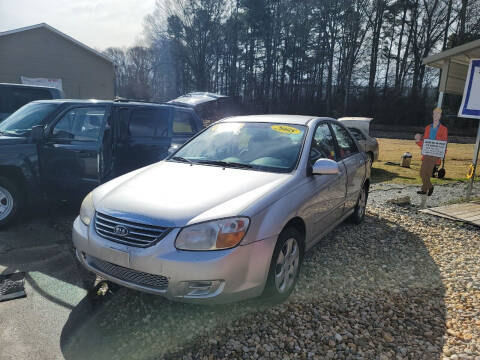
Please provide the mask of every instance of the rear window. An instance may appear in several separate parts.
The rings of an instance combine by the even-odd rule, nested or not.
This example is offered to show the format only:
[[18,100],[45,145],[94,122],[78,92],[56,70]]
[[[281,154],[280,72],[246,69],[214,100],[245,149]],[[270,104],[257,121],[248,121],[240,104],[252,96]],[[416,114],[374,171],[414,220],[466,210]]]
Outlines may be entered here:
[[365,140],[365,136],[361,133],[361,131],[355,128],[353,128],[349,127],[349,130],[356,139],[358,141]]
[[173,122],[173,133],[176,134],[192,134],[195,132],[194,125],[194,121],[192,116],[191,113],[183,111],[175,111]]
[[5,113],[12,113],[24,105],[30,102],[37,100],[48,100],[53,98],[49,90],[40,88],[16,87],[2,86],[0,89],[0,98],[2,99],[0,102],[0,112]]
[[130,118],[129,129],[129,135],[133,137],[157,137],[168,136],[168,111],[164,109],[140,109],[136,110],[133,110]]

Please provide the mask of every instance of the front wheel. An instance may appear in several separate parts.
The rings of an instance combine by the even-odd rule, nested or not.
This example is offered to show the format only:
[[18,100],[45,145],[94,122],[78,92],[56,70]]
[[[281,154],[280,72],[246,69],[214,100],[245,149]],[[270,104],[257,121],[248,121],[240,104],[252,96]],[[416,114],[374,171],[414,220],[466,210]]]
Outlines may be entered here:
[[16,186],[8,179],[4,177],[0,177],[0,228],[5,226],[12,222],[16,218],[19,209],[21,205],[21,195]]
[[354,224],[359,224],[364,220],[368,195],[368,188],[366,184],[362,187],[355,209],[354,212],[351,217],[352,222],[356,223]]
[[303,239],[300,233],[294,228],[286,228],[279,236],[272,258],[265,291],[263,297],[272,299],[280,302],[286,300],[293,290],[297,281],[303,259],[303,251],[301,247]]

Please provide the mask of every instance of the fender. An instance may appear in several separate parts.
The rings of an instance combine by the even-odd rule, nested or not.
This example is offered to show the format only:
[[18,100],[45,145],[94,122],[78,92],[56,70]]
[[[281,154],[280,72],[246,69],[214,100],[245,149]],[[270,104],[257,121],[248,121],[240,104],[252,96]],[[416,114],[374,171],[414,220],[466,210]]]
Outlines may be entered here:
[[5,176],[10,178],[17,184],[24,187],[29,198],[31,198],[33,194],[41,194],[39,167],[37,145],[32,143],[28,143],[27,139],[23,138],[24,142],[22,143],[8,143],[4,145],[4,137],[0,141],[0,176]]

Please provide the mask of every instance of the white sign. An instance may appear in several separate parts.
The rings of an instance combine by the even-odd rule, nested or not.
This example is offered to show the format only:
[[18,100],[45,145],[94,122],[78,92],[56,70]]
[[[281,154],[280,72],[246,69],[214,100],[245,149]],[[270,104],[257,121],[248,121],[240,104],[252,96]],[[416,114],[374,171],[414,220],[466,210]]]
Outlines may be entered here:
[[422,155],[433,156],[433,157],[444,158],[445,153],[447,145],[447,141],[436,140],[424,139],[422,149]]
[[22,84],[30,85],[43,86],[53,87],[63,91],[62,84],[62,79],[44,78],[33,78],[21,76],[21,80]]
[[480,58],[475,60],[471,60],[470,62],[464,89],[462,103],[458,115],[459,117],[472,118],[480,119]]

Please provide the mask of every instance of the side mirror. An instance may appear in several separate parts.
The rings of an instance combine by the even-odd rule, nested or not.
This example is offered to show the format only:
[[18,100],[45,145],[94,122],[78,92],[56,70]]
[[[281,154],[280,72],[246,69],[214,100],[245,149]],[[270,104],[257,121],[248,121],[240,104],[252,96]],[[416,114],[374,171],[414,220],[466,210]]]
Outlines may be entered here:
[[41,125],[35,125],[37,126],[33,126],[31,132],[31,136],[33,141],[36,142],[40,141],[44,139],[44,127]]
[[329,159],[319,159],[313,164],[312,169],[312,174],[315,175],[332,175],[339,174],[340,172],[338,164],[334,161]]

